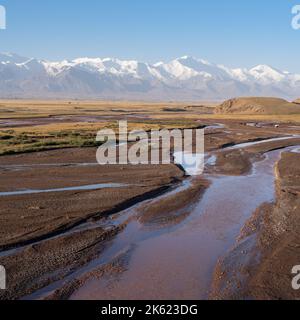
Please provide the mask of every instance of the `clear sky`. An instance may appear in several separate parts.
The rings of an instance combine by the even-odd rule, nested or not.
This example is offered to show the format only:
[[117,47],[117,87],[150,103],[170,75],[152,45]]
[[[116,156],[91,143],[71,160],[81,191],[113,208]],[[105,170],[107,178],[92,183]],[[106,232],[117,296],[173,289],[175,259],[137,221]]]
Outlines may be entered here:
[[278,68],[300,73],[300,31],[291,29],[291,9],[296,4],[300,4],[300,0],[0,0],[0,4],[5,6],[7,11],[7,30],[0,30],[0,51],[8,51],[27,56],[54,60],[66,58],[68,59],[85,56],[94,57],[112,57],[136,59],[149,62],[165,61],[185,55],[189,55],[234,67],[248,67],[258,64],[269,64]]

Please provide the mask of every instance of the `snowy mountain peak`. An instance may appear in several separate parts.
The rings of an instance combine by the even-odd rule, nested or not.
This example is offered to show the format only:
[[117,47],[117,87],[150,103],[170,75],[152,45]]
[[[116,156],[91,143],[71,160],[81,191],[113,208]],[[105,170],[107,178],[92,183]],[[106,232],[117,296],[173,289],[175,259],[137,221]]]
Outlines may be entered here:
[[285,76],[284,72],[282,72],[271,67],[267,65],[259,65],[255,67],[251,69],[250,69],[249,73],[257,79],[265,81],[279,81],[283,80]]
[[189,63],[198,63],[206,65],[211,65],[211,63],[203,59],[199,59],[192,56],[191,56],[185,55],[187,56],[184,56],[180,58],[176,59],[177,60],[184,63],[184,62]]

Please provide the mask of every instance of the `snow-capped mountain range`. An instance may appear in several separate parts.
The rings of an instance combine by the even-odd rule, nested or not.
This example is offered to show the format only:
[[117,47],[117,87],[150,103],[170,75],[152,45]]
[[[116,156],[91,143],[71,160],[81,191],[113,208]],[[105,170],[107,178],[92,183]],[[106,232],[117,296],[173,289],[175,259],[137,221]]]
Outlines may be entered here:
[[259,65],[251,69],[240,68],[232,69],[203,60],[187,56],[179,58],[167,63],[160,62],[155,64],[151,64],[135,61],[127,61],[110,58],[79,58],[71,61],[67,60],[56,62],[23,57],[15,54],[5,53],[0,53],[0,98],[37,98],[120,99],[167,100],[213,100],[226,99],[239,96],[276,96],[289,99],[300,98],[300,74],[295,74],[285,71],[281,71],[267,65]]

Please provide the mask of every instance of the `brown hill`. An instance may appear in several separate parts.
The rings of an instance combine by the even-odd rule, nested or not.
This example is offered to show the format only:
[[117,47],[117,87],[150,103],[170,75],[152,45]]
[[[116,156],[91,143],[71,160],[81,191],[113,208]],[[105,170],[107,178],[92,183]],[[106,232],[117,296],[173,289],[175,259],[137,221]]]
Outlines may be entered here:
[[297,98],[294,102],[294,103],[299,104],[300,104],[300,97],[298,100]]
[[215,108],[215,113],[222,114],[250,114],[248,115],[259,114],[273,115],[280,114],[300,114],[300,105],[295,102],[289,102],[283,99],[275,98],[268,98],[252,97],[247,98],[239,98],[228,100]]

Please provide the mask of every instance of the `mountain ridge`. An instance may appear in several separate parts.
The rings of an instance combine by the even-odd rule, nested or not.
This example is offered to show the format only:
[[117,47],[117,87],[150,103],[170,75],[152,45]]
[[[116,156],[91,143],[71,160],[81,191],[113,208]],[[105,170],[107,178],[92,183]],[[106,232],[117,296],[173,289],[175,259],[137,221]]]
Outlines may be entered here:
[[187,56],[175,59],[166,63],[162,62],[151,64],[134,60],[122,60],[115,58],[91,58],[85,57],[72,60],[50,61],[24,57],[10,53],[0,53],[0,98],[70,98],[133,99],[156,100],[223,100],[238,96],[276,96],[292,100],[299,98],[300,82],[300,74],[295,74],[277,69],[267,65],[259,65],[249,69],[245,68],[229,68],[223,65],[211,63],[205,60]]

